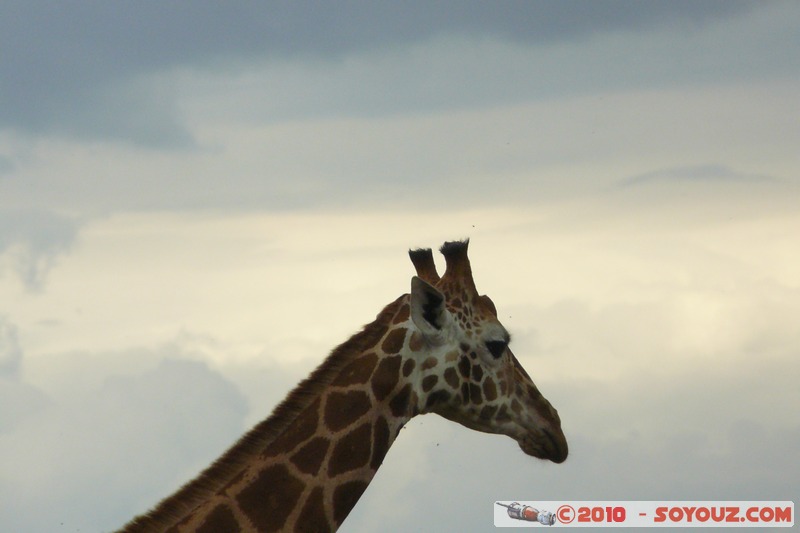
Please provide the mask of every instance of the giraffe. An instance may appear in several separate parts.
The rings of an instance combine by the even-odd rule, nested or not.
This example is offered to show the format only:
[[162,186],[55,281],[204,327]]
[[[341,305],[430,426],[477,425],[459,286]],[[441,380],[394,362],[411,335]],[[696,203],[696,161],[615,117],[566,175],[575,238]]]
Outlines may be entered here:
[[445,273],[439,277],[430,248],[408,251],[417,275],[411,278],[411,291],[386,306],[372,323],[338,347],[276,407],[272,414],[247,433],[204,472],[146,514],[133,519],[122,532],[211,532],[336,531],[368,486],[402,427],[415,415],[435,413],[477,431],[507,435],[516,440],[525,454],[559,463],[567,458],[568,448],[557,411],[547,402],[509,348],[510,336],[498,319],[493,301],[476,290],[467,253],[469,240],[446,242],[440,249],[446,261]]

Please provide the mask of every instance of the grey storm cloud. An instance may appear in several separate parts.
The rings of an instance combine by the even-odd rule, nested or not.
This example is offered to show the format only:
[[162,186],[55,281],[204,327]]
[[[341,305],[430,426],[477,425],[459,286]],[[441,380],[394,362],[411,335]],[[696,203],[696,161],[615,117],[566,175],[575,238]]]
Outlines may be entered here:
[[445,35],[461,35],[479,39],[487,37],[533,45],[585,39],[598,33],[622,30],[642,30],[673,25],[699,27],[754,8],[751,2],[633,2],[629,1],[583,2],[508,2],[501,4],[478,2],[344,3],[292,2],[238,3],[194,2],[190,5],[158,2],[114,3],[87,1],[70,3],[9,1],[0,6],[0,112],[0,125],[29,134],[50,134],[126,140],[153,146],[190,146],[193,142],[168,89],[156,90],[147,84],[148,77],[177,68],[216,68],[267,59],[328,60],[358,51],[383,49]]

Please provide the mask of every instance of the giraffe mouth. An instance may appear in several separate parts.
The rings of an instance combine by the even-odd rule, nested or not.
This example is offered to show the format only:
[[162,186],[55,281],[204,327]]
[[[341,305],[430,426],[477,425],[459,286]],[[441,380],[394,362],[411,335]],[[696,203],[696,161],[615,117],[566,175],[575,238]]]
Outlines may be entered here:
[[518,441],[522,451],[528,455],[558,463],[564,462],[568,455],[568,447],[566,439],[562,432],[559,430],[557,435],[548,430],[542,430],[534,433],[526,434],[522,439]]

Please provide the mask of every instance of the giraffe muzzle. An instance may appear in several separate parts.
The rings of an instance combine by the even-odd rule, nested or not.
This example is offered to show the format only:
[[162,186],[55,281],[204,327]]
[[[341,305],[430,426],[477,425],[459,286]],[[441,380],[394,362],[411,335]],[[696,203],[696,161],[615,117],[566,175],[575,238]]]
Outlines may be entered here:
[[560,428],[552,431],[546,429],[527,434],[519,441],[519,445],[523,452],[529,455],[542,459],[550,460],[555,463],[561,463],[565,461],[568,455],[568,445],[565,437]]

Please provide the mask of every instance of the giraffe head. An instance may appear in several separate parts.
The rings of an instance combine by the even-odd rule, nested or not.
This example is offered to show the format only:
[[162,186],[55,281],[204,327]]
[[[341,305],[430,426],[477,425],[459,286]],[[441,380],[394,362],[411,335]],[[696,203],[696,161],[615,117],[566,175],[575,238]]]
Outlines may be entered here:
[[544,397],[509,348],[510,336],[499,320],[493,301],[476,291],[467,254],[468,241],[445,243],[441,249],[446,261],[446,270],[441,279],[437,273],[430,248],[409,252],[418,274],[412,280],[410,299],[411,336],[409,346],[423,360],[419,366],[417,394],[420,413],[433,412],[475,430],[507,435],[515,439],[526,454],[560,463],[566,459],[568,452],[567,441],[562,431],[558,413]]

